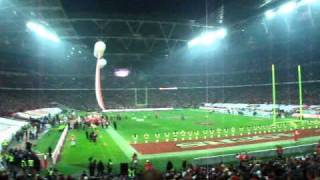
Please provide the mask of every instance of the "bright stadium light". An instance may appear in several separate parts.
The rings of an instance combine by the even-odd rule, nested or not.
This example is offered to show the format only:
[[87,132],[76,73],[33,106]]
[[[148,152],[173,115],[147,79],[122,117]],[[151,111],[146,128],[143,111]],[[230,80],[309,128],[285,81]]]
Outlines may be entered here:
[[200,42],[199,38],[197,38],[190,40],[188,43],[188,47],[192,47],[197,45],[201,43]]
[[292,1],[287,3],[286,3],[279,7],[278,12],[281,14],[287,14],[291,12],[295,9],[297,4],[295,3],[297,2]]
[[217,37],[221,39],[225,38],[227,34],[227,30],[224,28],[221,29],[217,31],[216,32]]
[[317,2],[319,2],[319,0],[304,0],[301,2],[304,2],[304,4],[311,4]]
[[305,5],[312,4],[318,2],[320,2],[320,0],[302,0],[300,3],[300,5]]
[[201,44],[205,45],[209,45],[214,42],[214,41],[217,37],[215,32],[209,32],[204,34],[199,37]]
[[269,10],[265,12],[265,15],[266,19],[270,20],[271,19],[277,14],[272,10]]
[[227,34],[227,30],[225,28],[221,28],[221,29],[215,31],[203,33],[202,35],[193,39],[188,42],[188,47],[192,47],[198,45],[209,45],[213,44],[216,40],[223,39]]
[[27,28],[34,32],[38,35],[42,37],[50,40],[56,42],[60,42],[60,40],[57,35],[52,32],[51,32],[42,25],[31,21],[30,21],[26,23]]

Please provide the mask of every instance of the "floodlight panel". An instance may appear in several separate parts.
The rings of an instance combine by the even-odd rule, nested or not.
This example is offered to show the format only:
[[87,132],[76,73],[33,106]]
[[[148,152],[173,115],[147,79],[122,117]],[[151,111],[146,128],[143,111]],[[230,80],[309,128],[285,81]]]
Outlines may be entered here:
[[56,42],[60,42],[60,40],[57,35],[53,33],[46,29],[43,25],[30,21],[26,23],[26,25],[28,29],[29,29],[34,32],[38,35],[42,37],[50,40]]
[[297,4],[295,4],[297,3],[292,1],[287,3],[286,3],[279,7],[278,12],[281,14],[287,14],[291,12],[295,9]]
[[221,28],[221,29],[215,31],[207,32],[204,33],[200,36],[196,38],[195,38],[188,42],[188,47],[192,47],[198,45],[209,45],[213,44],[216,40],[221,39],[223,39],[227,34],[227,30],[225,28]]
[[267,19],[271,19],[275,17],[274,16],[277,14],[272,10],[269,10],[265,12],[265,16]]

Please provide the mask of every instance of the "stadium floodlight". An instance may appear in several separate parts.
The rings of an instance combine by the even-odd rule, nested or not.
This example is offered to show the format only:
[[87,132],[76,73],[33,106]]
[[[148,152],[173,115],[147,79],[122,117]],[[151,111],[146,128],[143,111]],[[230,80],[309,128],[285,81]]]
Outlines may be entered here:
[[304,4],[311,4],[317,2],[319,2],[319,0],[304,0],[301,2],[304,2]]
[[188,43],[188,47],[192,47],[197,45],[201,43],[200,42],[199,38],[197,38],[190,40]]
[[266,19],[271,20],[269,19],[273,19],[273,17],[277,14],[272,10],[267,10],[265,13],[265,15]]
[[46,28],[42,25],[31,21],[28,21],[26,24],[27,28],[34,32],[38,35],[49,40],[56,42],[60,42],[60,40],[56,34],[52,32],[51,32]]
[[227,30],[224,28],[221,29],[216,31],[216,33],[217,37],[221,39],[225,38],[227,34]]
[[279,7],[278,12],[278,13],[283,14],[287,14],[291,12],[295,9],[297,5],[296,2],[292,1],[291,1],[287,3],[286,3]]
[[204,33],[200,36],[189,41],[188,43],[188,47],[192,47],[198,45],[209,45],[213,44],[216,40],[223,39],[227,34],[227,30],[225,28],[221,28],[221,29],[214,31]]
[[204,34],[199,37],[193,39],[188,42],[188,47],[190,48],[194,46],[206,44],[208,44],[212,41],[209,41],[209,39],[206,39],[206,34]]
[[216,32],[207,32],[209,33],[205,33],[199,37],[200,41],[201,44],[205,45],[209,45],[213,43],[217,37],[216,36]]
[[305,5],[312,4],[318,2],[320,2],[320,0],[302,0],[300,3],[300,5]]

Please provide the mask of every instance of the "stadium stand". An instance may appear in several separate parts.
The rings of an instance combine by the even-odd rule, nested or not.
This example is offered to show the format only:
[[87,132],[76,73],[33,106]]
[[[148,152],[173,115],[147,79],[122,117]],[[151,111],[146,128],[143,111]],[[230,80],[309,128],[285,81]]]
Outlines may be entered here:
[[[0,143],[0,180],[22,179],[33,180],[109,179],[116,180],[155,180],[159,179],[174,180],[247,180],[316,180],[320,179],[320,68],[319,0],[289,0],[285,1],[265,0],[207,0],[203,1],[187,0],[136,1],[112,0],[105,1],[95,0],[45,0],[13,1],[0,0]],[[60,110],[55,113],[48,113],[40,117],[20,117],[17,112],[53,108]],[[102,92],[106,109],[96,102],[101,100],[94,70],[101,73]],[[104,41],[106,45],[105,54],[99,53],[93,45],[97,41]],[[128,69],[128,76],[118,77],[115,72],[120,69]],[[302,79],[298,82],[300,74]]]

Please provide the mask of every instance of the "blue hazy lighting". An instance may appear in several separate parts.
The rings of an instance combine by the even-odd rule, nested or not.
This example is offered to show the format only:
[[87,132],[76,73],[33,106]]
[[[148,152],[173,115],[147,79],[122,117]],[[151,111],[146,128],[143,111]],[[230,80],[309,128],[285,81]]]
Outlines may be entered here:
[[265,15],[266,19],[270,20],[271,19],[277,14],[272,10],[269,10],[265,12]]
[[46,29],[43,25],[33,22],[30,21],[26,23],[27,28],[34,32],[38,35],[49,40],[56,42],[60,42],[60,40],[57,35],[53,33]]
[[223,28],[215,31],[203,33],[202,35],[193,39],[188,42],[188,47],[192,47],[198,45],[210,45],[214,43],[217,40],[225,38],[227,34],[227,30]]
[[296,2],[291,1],[291,2],[286,3],[279,7],[278,12],[278,13],[283,14],[287,14],[295,10],[296,6],[297,6]]

